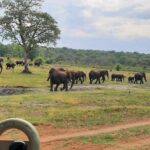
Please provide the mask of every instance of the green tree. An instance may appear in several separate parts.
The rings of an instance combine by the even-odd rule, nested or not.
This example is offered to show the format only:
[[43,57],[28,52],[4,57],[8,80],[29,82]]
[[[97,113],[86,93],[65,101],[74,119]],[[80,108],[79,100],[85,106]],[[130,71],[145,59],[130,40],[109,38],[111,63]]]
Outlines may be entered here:
[[119,71],[120,71],[122,67],[121,66],[120,64],[117,64],[115,67],[116,70]]
[[22,46],[22,47],[24,51],[24,57],[25,67],[23,71],[21,72],[26,73],[30,73],[28,66],[28,61],[27,63],[29,53],[30,51],[39,45],[50,44],[56,44],[56,40],[59,39],[60,30],[59,29],[57,25],[57,22],[48,14],[40,11],[40,7],[42,3],[42,0],[2,0],[0,6],[3,10],[4,11],[4,15],[0,18],[0,34],[5,40],[9,40],[13,43],[17,43]]

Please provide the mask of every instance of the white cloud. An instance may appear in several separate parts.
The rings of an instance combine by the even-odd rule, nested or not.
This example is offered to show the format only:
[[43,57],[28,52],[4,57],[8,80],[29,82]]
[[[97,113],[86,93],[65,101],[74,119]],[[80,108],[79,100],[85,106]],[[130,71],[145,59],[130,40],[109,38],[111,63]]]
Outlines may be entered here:
[[[150,19],[141,19],[140,17],[136,16],[135,18],[133,17],[122,15],[122,14],[126,14],[129,10],[131,14],[132,13],[136,14],[136,12],[145,12],[150,9],[150,1],[148,0],[93,0],[62,0],[64,1],[56,0],[45,0],[45,2],[43,8],[44,9],[50,13],[54,14],[54,15],[61,25],[61,27],[63,35],[65,35],[73,37],[81,37],[83,38],[96,36],[97,37],[103,35],[112,35],[122,39],[131,38],[135,38],[139,37],[143,38],[150,38]],[[84,22],[85,20],[84,25],[82,21],[77,18],[79,18],[76,13],[70,14],[70,12],[68,8],[73,11],[73,8],[76,8],[77,6],[80,16],[83,18]],[[74,30],[72,27],[73,22],[69,20],[71,18],[75,18],[78,25],[77,24]],[[112,15],[114,12],[114,16]]]
[[81,11],[81,14],[86,18],[91,18],[92,16],[92,11],[88,10],[89,9],[85,9]]
[[98,34],[110,34],[114,36],[118,37],[122,39],[131,38],[137,38],[139,37],[144,38],[142,37],[150,38],[150,20],[136,20],[128,18],[118,17],[101,17],[101,18],[97,20],[93,23],[93,27],[95,27]]
[[103,11],[116,11],[124,9],[133,7],[134,8],[138,10],[148,10],[150,7],[150,1],[148,0],[131,0],[133,1],[129,0],[80,0],[80,2],[77,2],[81,5],[87,7],[85,8],[99,9]]

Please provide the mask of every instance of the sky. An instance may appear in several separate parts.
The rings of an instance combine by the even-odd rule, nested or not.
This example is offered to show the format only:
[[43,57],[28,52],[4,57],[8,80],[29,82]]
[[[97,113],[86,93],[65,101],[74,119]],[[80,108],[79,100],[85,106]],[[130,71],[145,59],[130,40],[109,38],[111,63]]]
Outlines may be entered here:
[[122,51],[136,52],[145,53],[150,53],[150,0],[89,0],[45,0],[42,7],[42,10],[49,13],[58,23],[58,25],[61,30],[61,39],[57,41],[57,47],[67,47],[81,49],[111,50]]

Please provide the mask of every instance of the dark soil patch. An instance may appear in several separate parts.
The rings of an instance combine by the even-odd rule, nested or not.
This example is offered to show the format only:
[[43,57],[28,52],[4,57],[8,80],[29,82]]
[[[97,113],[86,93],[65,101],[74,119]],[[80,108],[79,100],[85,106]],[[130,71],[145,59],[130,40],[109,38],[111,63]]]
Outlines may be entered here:
[[0,96],[14,95],[16,95],[26,93],[31,91],[33,90],[27,87],[0,87]]

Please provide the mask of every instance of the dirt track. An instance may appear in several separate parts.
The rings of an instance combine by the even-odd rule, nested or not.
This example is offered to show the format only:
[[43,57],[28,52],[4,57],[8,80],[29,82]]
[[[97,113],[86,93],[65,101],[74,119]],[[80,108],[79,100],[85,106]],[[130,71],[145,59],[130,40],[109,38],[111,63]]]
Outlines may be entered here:
[[[138,137],[138,135],[136,138],[125,141],[118,141],[113,147],[109,145],[105,145],[88,143],[84,144],[82,143],[78,143],[72,142],[62,147],[62,146],[66,140],[71,140],[74,138],[80,137],[83,136],[92,136],[104,133],[108,133],[115,132],[121,130],[130,128],[143,126],[148,125],[150,125],[150,120],[141,120],[143,121],[130,122],[113,126],[106,127],[104,126],[94,128],[96,129],[90,130],[85,128],[81,129],[70,129],[64,128],[66,129],[61,128],[57,128],[50,125],[37,125],[36,128],[38,129],[41,139],[41,150],[52,150],[58,146],[57,150],[124,150],[132,147],[140,150],[140,148],[148,144],[149,147],[150,145],[150,136],[142,136]],[[9,139],[13,137],[16,139],[16,137],[19,139],[24,139],[24,141],[27,137],[24,134],[15,132],[7,131],[4,135],[0,136],[0,140]]]
[[137,127],[141,126],[150,125],[150,120],[146,120],[148,121],[143,121],[139,122],[123,124],[109,127],[106,127],[94,130],[88,131],[73,133],[69,133],[56,136],[49,136],[41,138],[41,143],[51,142],[53,141],[64,140],[68,139],[73,138],[84,136],[91,136],[100,134],[105,133],[113,132],[118,131],[124,129],[132,128],[133,127]]
[[[62,148],[61,146],[63,145],[63,141],[83,136],[92,136],[100,134],[105,133],[115,132],[120,130],[127,129],[135,127],[145,126],[146,125],[150,125],[150,120],[146,120],[142,121],[132,122],[124,124],[123,124],[107,127],[100,127],[94,130],[82,131],[77,131],[76,133],[73,131],[66,130],[67,133],[65,134],[63,130],[63,134],[52,136],[42,136],[41,140],[41,144],[42,150],[48,150],[52,149],[57,146],[59,150],[123,150],[131,148],[141,149],[143,146],[147,146],[147,144],[149,149],[150,144],[150,136],[143,136],[137,137],[129,141],[118,141],[116,145],[112,147],[113,146],[107,145],[97,145],[89,143],[84,144],[71,142],[64,147]],[[60,144],[60,149],[59,147]],[[60,132],[61,134],[61,131]]]

